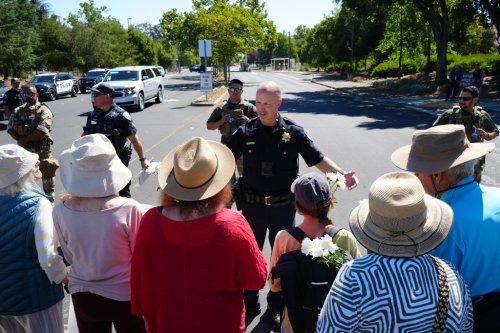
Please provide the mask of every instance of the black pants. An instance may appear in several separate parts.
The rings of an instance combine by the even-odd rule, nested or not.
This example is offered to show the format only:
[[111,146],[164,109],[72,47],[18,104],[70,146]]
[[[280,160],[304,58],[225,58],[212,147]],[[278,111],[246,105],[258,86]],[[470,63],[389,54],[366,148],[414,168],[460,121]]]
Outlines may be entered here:
[[[248,221],[253,232],[260,250],[262,251],[264,244],[267,230],[269,230],[268,239],[272,250],[276,235],[279,231],[293,226],[295,219],[295,211],[294,200],[290,200],[288,204],[279,207],[267,206],[261,203],[250,203],[242,200],[241,205],[242,213]],[[277,314],[282,305],[281,293],[276,293],[270,292],[267,297],[268,307],[272,313]],[[259,303],[258,296],[258,291],[246,290],[244,295],[245,301],[245,305],[251,307]]]
[[450,97],[451,95],[452,99],[453,101],[459,92],[459,88],[460,82],[458,81],[453,81],[455,82],[450,82],[450,84],[447,92],[446,99],[447,101]]
[[481,333],[500,332],[500,292],[494,292],[485,295],[473,298],[474,322],[474,333]]

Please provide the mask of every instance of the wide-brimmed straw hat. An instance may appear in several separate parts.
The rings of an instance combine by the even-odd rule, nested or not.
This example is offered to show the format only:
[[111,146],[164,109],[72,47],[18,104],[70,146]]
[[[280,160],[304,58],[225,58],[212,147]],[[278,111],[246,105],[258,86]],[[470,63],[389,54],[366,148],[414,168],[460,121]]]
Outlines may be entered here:
[[131,179],[132,175],[130,170],[124,165],[116,154],[115,149],[109,139],[101,134],[92,134],[81,137],[73,142],[71,147],[62,153],[59,160],[60,164],[60,176],[63,186],[69,194],[82,197],[105,197],[117,193],[126,186]]
[[369,250],[378,254],[391,257],[415,257],[429,252],[438,246],[447,236],[452,226],[453,220],[453,211],[446,203],[426,194],[422,185],[418,178],[412,174],[404,172],[392,172],[379,177],[371,186],[368,200],[364,200],[351,212],[349,221],[351,230],[358,241]]
[[412,140],[412,144],[407,146],[402,147],[393,152],[391,159],[394,164],[399,168],[409,171],[429,174],[443,172],[453,167],[488,154],[494,149],[495,144],[490,142],[478,143],[470,143],[466,136],[465,130],[463,125],[440,125],[424,130],[415,131]]
[[29,152],[25,149],[15,144],[0,145],[0,188],[6,187],[15,183],[33,169],[39,158],[37,154]]
[[219,192],[228,184],[234,173],[235,167],[235,161],[232,152],[224,145],[214,141],[209,141],[199,137],[193,137],[185,143],[174,148],[162,161],[158,174],[159,187],[170,196],[176,199],[184,201],[196,201],[205,199],[213,196]]

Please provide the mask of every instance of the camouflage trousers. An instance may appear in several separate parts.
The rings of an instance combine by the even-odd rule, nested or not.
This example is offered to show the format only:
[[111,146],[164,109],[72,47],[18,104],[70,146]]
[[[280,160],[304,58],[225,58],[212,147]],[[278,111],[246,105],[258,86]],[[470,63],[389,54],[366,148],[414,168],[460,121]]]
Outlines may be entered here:
[[484,169],[485,161],[485,156],[481,156],[483,157],[478,158],[474,168],[474,172],[473,176],[476,181],[480,184],[481,183],[482,173]]
[[40,163],[40,170],[42,174],[42,184],[44,193],[52,198],[52,201],[55,197],[55,177],[56,171],[59,167],[59,163],[53,156],[50,150],[50,146],[51,145],[47,146],[34,146],[26,148],[29,151],[38,154]]

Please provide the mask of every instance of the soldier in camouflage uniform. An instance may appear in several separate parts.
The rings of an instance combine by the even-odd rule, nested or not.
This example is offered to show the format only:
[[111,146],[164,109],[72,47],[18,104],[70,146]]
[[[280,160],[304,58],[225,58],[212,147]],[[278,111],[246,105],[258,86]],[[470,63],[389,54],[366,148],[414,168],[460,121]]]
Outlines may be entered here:
[[[459,98],[459,106],[454,106],[452,110],[449,110],[439,116],[432,126],[451,124],[461,124],[465,127],[466,134],[470,142],[481,142],[493,140],[499,135],[499,131],[489,114],[480,107],[475,105],[478,101],[479,92],[477,88],[473,86],[462,88]],[[481,175],[484,168],[485,160],[485,155],[478,160],[475,168],[474,177],[479,184],[481,180]]]
[[53,156],[51,152],[51,146],[53,141],[50,135],[53,123],[53,115],[49,108],[44,104],[39,102],[36,87],[23,86],[22,92],[24,96],[26,103],[16,108],[10,118],[7,129],[12,138],[22,147],[31,152],[38,154],[40,162],[40,168],[42,175],[43,189],[46,195],[50,196],[50,200],[54,200],[55,178],[55,173],[59,166],[58,162]]
[[[212,130],[220,129],[221,137],[221,143],[226,144],[230,141],[231,136],[241,124],[245,124],[250,121],[250,119],[257,117],[257,114],[255,106],[242,98],[243,88],[243,82],[238,79],[232,79],[229,83],[228,89],[230,98],[222,105],[215,108],[207,121],[207,129]],[[237,160],[237,169],[240,176],[242,175],[243,163],[243,157]]]

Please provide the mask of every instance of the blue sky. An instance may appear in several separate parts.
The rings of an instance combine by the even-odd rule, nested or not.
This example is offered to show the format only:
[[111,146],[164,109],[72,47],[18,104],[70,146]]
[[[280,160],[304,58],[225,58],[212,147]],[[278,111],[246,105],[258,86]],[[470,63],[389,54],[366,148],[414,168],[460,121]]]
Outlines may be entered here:
[[[278,32],[289,31],[293,32],[298,25],[304,25],[310,28],[321,21],[326,14],[328,15],[332,10],[338,6],[331,0],[312,0],[308,1],[300,0],[265,0],[265,7],[268,12],[268,18],[274,21]],[[99,7],[103,6],[107,7],[106,15],[118,19],[125,28],[127,25],[127,19],[130,18],[130,24],[149,23],[154,25],[158,23],[163,13],[172,8],[176,8],[179,12],[192,11],[192,0],[94,0],[95,5]],[[45,0],[51,7],[52,12],[62,18],[67,18],[69,13],[76,13],[79,9],[79,3],[84,1],[74,0]]]

